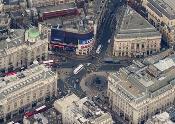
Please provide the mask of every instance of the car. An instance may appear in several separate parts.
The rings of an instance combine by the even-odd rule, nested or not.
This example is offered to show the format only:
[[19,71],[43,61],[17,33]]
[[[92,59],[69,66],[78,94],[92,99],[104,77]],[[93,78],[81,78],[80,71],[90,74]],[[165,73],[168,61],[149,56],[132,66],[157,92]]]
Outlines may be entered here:
[[87,63],[87,66],[90,66],[91,64],[92,63]]

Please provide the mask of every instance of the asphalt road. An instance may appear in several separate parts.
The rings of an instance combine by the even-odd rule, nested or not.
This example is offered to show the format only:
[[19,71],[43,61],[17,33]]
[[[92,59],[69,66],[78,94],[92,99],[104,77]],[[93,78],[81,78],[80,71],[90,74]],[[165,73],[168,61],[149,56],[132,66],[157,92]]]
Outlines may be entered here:
[[[79,94],[81,91],[81,89],[78,83],[79,82],[76,82],[77,79],[80,80],[87,74],[91,72],[100,71],[116,71],[121,67],[125,66],[129,64],[130,63],[126,61],[125,64],[109,64],[103,63],[103,58],[105,57],[107,49],[110,44],[107,42],[112,36],[116,29],[110,27],[116,27],[117,20],[116,19],[117,11],[118,11],[120,6],[123,6],[124,2],[120,2],[120,0],[110,0],[112,1],[107,1],[102,13],[99,21],[99,25],[98,26],[96,39],[97,43],[95,47],[97,48],[101,43],[102,47],[101,52],[100,54],[96,54],[95,51],[93,51],[92,56],[84,59],[78,60],[80,59],[70,59],[72,58],[67,59],[67,62],[60,62],[58,66],[58,68],[71,68],[75,69],[80,63],[84,65],[85,65],[85,69],[84,69],[76,75],[70,73],[66,79],[65,83],[66,87],[72,89],[70,90],[76,92]],[[86,65],[87,63],[91,63],[91,65],[87,67]],[[92,57],[93,55],[93,59]]]
[[[70,58],[65,61],[66,60],[62,60],[63,56],[64,55],[57,55],[51,56],[57,60],[59,60],[59,64],[55,64],[58,65],[53,68],[58,72],[61,70],[68,69],[66,68],[75,69],[81,62],[85,67],[85,68],[77,74],[75,76],[71,71],[67,73],[66,73],[64,78],[61,77],[58,81],[58,87],[59,87],[58,91],[62,93],[62,95],[66,95],[68,93],[68,89],[69,90],[77,95],[81,97],[84,97],[85,95],[81,88],[79,84],[79,81],[87,74],[91,72],[100,71],[116,71],[121,67],[125,66],[129,64],[126,60],[124,64],[107,64],[102,62],[102,61],[106,54],[107,49],[109,45],[107,41],[113,36],[113,34],[118,27],[116,27],[116,23],[117,23],[116,16],[118,10],[120,6],[121,6],[125,3],[123,2],[119,2],[122,0],[108,0],[100,15],[99,25],[98,26],[96,39],[97,43],[95,47],[97,48],[101,43],[102,47],[101,52],[100,54],[96,54],[94,50],[92,56],[80,60],[78,59],[72,59]],[[87,67],[87,63],[91,63],[91,65]],[[117,28],[111,28],[111,27],[115,27]]]
[[[106,54],[106,52],[110,44],[107,42],[109,38],[110,40],[117,29],[116,24],[119,23],[120,23],[119,20],[120,15],[117,15],[118,10],[119,12],[119,7],[124,5],[124,1],[120,2],[120,0],[111,0],[106,3],[106,8],[103,8],[99,22],[99,24],[97,27],[97,34],[96,39],[97,43],[95,47],[96,47],[97,49],[98,45],[102,45],[101,53],[100,54],[96,54],[93,50],[93,55],[92,53],[93,58],[91,57],[86,58],[81,60],[68,59],[67,62],[60,63],[59,69],[60,68],[71,68],[75,69],[80,63],[84,65],[85,67],[84,69],[77,74],[75,76],[72,72],[68,74],[67,78],[63,81],[60,80],[58,83],[64,84],[64,88],[60,91],[65,91],[65,89],[69,89],[70,90],[80,97],[84,97],[86,95],[85,94],[82,90],[79,83],[82,78],[87,74],[91,72],[100,71],[117,71],[121,67],[128,65],[131,62],[125,61],[121,63],[123,64],[107,64],[102,61]],[[91,63],[91,65],[87,67],[87,63]],[[115,119],[116,122],[119,119]],[[111,28],[114,27],[116,28]]]

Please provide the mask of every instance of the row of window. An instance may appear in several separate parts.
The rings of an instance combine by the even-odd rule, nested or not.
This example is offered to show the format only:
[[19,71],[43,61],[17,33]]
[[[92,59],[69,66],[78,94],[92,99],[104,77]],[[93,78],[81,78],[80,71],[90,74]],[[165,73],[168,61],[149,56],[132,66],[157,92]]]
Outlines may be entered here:
[[[18,101],[12,102],[10,102],[15,104],[13,104],[13,108],[10,103],[8,106],[7,107],[7,111],[11,111],[11,109],[17,109],[18,107],[19,105],[19,107],[25,105],[26,103],[30,103],[30,102],[35,100],[43,96],[43,95],[47,96],[46,95],[48,96],[53,94],[49,94],[52,92],[55,92],[55,87],[52,88],[50,85],[47,85],[46,92],[46,94],[44,94],[44,90],[43,91],[44,87],[42,88],[41,89],[37,94],[37,92],[39,90],[34,90],[37,91],[32,93],[32,95],[28,93],[24,96],[20,98],[19,103],[18,105],[17,103]],[[26,96],[26,97],[26,101],[24,97]]]

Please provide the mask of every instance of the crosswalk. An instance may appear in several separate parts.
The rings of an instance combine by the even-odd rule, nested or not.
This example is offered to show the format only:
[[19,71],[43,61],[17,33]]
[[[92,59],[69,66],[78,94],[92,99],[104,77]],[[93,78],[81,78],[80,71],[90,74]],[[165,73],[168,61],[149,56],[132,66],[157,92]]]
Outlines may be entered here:
[[94,64],[92,64],[86,67],[86,69],[88,72],[92,72],[99,71],[97,70],[101,67],[102,63],[102,60],[101,59],[97,59],[96,63]]

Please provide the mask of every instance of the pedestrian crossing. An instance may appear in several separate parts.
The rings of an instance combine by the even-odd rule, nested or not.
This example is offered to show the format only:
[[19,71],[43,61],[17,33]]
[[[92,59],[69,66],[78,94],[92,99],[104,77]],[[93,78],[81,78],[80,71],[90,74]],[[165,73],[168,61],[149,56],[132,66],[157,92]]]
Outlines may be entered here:
[[90,66],[86,67],[86,69],[89,73],[99,71],[97,70],[101,67],[102,63],[102,62],[99,58],[96,63],[97,64],[91,64]]

